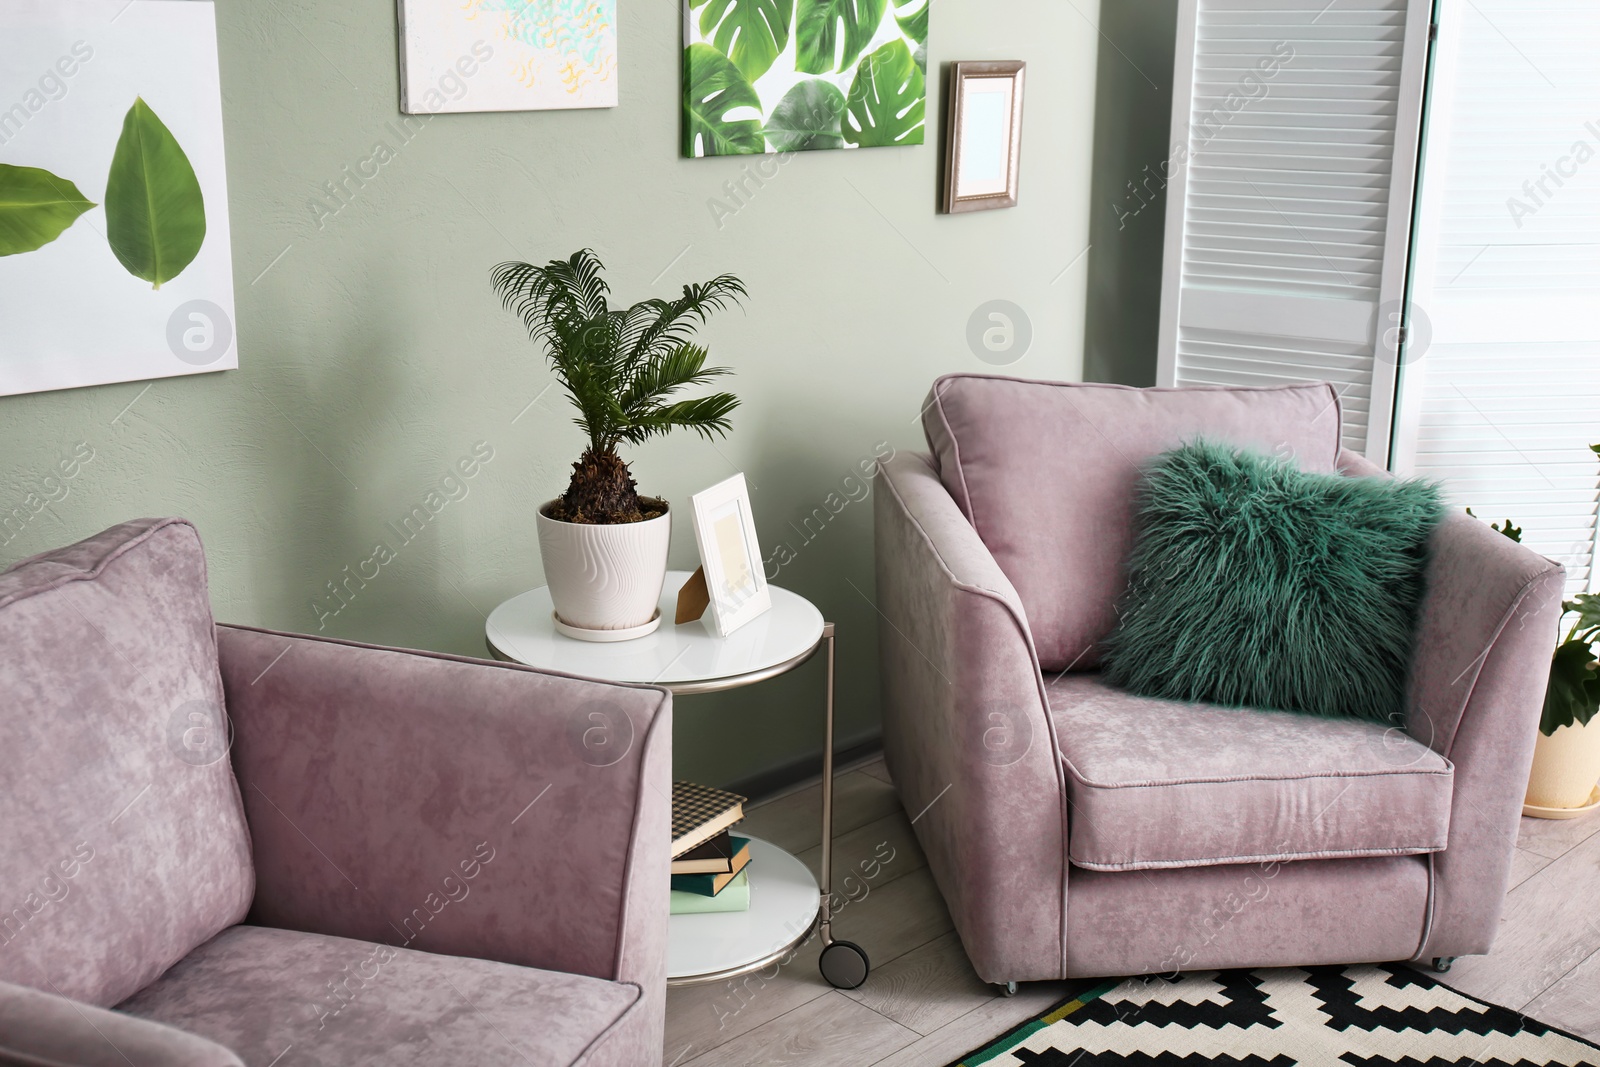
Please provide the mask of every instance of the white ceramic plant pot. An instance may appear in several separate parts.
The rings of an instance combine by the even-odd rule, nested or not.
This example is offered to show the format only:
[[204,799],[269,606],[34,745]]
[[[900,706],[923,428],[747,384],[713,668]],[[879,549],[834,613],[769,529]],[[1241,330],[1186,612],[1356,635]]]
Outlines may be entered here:
[[1600,806],[1600,799],[1595,796],[1600,775],[1600,715],[1584,726],[1572,725],[1561,727],[1551,736],[1538,736],[1524,811],[1526,815],[1546,818],[1571,818]]
[[541,555],[559,630],[569,636],[592,641],[626,640],[653,632],[660,622],[657,606],[665,580],[671,525],[670,511],[642,522],[607,525],[567,523],[545,515],[553,501],[538,509],[537,522]]

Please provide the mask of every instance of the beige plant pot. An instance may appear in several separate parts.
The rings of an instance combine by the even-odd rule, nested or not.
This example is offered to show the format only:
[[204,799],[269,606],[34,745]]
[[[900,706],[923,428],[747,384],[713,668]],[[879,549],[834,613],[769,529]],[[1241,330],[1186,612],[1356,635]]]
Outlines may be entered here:
[[559,631],[577,639],[605,642],[633,638],[652,632],[661,622],[657,608],[666,573],[671,524],[670,512],[641,522],[611,525],[574,524],[547,517],[548,504],[538,510],[537,521],[541,556]]
[[1572,725],[1561,727],[1551,736],[1538,736],[1523,814],[1546,818],[1572,818],[1600,806],[1597,783],[1600,779],[1600,715],[1584,726]]

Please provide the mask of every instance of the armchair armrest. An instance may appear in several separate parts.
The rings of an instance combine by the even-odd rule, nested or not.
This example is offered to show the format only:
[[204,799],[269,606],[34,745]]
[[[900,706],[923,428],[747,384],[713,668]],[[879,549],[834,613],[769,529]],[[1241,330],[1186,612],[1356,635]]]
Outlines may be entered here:
[[[1487,953],[1493,942],[1505,896],[1560,616],[1564,568],[1460,512],[1449,514],[1431,538],[1426,590],[1419,618],[1407,704],[1407,732],[1455,763],[1455,777],[1448,847],[1431,857],[1433,887],[1431,913],[1417,958]],[[1383,470],[1357,454],[1341,452],[1339,468],[1350,476],[1389,476]]]
[[1064,773],[1033,644],[1018,595],[924,456],[904,454],[886,463],[875,505],[875,546],[886,761],[974,967],[986,981],[1054,979],[1064,975],[1067,804]]
[[1418,958],[1485,953],[1493,943],[1508,882],[1559,622],[1564,581],[1563,568],[1462,513],[1449,515],[1434,533],[1408,701],[1408,731],[1456,764],[1448,848],[1434,857],[1434,901],[1431,929]]
[[[635,983],[648,1001],[664,999],[670,832],[671,695],[657,688],[609,684],[483,661],[222,625],[217,636],[226,701],[234,734],[233,757],[254,848],[257,890],[249,922]],[[645,1004],[642,1015],[659,1016],[659,1005]]]
[[0,1067],[176,1067],[243,1067],[242,1062],[231,1050],[204,1038],[178,1029],[26,987],[0,982]]

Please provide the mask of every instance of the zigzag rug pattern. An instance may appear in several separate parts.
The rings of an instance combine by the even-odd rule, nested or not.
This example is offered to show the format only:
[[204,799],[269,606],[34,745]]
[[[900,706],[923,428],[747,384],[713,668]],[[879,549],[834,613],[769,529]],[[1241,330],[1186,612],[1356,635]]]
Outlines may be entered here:
[[1600,1046],[1507,1009],[1471,998],[1403,964],[1197,972],[1170,978],[1148,977],[1109,982],[1053,1008],[949,1066],[956,1067],[1313,1067],[1344,1064],[1353,1067],[1600,1067]]

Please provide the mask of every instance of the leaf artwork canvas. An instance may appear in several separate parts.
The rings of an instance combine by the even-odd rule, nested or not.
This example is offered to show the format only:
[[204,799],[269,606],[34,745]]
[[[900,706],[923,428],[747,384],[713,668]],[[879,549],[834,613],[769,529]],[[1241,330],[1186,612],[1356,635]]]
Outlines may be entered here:
[[683,154],[690,157],[924,144],[927,89],[927,40],[931,0],[684,0]]
[[0,90],[0,396],[236,368],[232,269],[214,7],[204,0],[7,0],[0,4],[0,69],[11,75]]
[[398,0],[401,30],[401,73],[402,111],[411,114],[606,108],[618,105],[618,67],[617,0]]

